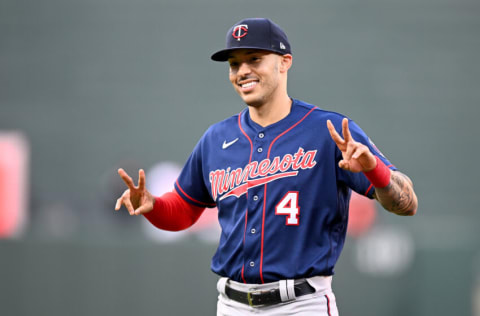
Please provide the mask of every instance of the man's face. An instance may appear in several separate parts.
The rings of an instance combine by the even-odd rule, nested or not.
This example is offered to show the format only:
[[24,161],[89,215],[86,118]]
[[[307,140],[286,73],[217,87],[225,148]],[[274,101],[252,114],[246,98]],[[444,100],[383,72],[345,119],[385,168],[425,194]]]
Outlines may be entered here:
[[279,68],[279,64],[281,59],[280,55],[266,51],[249,49],[239,49],[231,52],[228,61],[230,66],[229,71],[229,78],[234,88],[246,104],[250,106],[258,107],[270,100],[278,88],[280,75]]

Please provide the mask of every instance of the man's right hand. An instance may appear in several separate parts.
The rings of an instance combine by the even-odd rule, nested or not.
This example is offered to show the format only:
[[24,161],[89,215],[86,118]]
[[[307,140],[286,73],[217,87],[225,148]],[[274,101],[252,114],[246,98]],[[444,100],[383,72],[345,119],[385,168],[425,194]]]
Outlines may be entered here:
[[144,170],[140,169],[139,174],[138,186],[135,185],[131,177],[121,168],[118,171],[118,173],[125,183],[128,188],[117,201],[115,207],[116,212],[121,208],[122,204],[124,204],[130,215],[138,215],[147,213],[153,210],[153,206],[155,202],[155,199],[145,187],[145,174]]

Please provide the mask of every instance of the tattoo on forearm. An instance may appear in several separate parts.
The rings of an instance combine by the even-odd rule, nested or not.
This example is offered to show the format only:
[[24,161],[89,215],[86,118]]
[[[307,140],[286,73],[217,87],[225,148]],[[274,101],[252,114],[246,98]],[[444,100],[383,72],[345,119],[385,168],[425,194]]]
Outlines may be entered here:
[[409,212],[414,211],[415,207],[415,195],[412,188],[410,179],[406,176],[399,172],[392,172],[390,184],[386,188],[380,189],[376,193],[376,195],[384,207],[391,212],[395,213],[399,215],[409,215]]

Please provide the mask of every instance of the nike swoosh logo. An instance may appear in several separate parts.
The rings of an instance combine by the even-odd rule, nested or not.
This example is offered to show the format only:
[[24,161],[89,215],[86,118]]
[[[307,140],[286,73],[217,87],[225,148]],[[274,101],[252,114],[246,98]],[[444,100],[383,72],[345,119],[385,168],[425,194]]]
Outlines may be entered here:
[[222,149],[225,149],[232,145],[236,142],[237,142],[239,138],[237,138],[227,143],[225,139],[224,142],[222,145]]

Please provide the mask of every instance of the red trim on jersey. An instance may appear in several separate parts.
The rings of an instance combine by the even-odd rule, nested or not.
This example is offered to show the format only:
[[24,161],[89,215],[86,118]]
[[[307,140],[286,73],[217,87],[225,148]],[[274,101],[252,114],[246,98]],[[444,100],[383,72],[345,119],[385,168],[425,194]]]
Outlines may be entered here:
[[250,147],[251,151],[250,154],[249,163],[251,163],[253,151],[253,143],[249,136],[247,134],[242,127],[241,122],[241,114],[243,113],[239,113],[238,120],[238,124],[241,131],[245,136],[249,142],[250,143]]
[[242,265],[241,275],[242,279],[245,284],[247,283],[244,276],[244,269],[245,265]]
[[[265,184],[264,191],[264,195],[262,221],[261,243],[260,266],[260,277],[262,284],[264,283],[263,274],[263,266],[264,244],[264,235],[265,227],[264,229],[265,219],[266,204],[267,194],[267,184]],[[269,159],[270,155],[271,149],[274,143],[281,137],[298,125],[317,108],[313,107],[307,114],[289,128],[277,136],[271,143],[269,147],[267,155],[267,159]]]
[[247,207],[245,214],[245,218],[244,223],[245,221],[244,234],[243,243],[245,243],[246,232],[247,228],[248,213],[248,209]]
[[371,184],[368,188],[364,194],[366,196],[368,196],[368,192],[370,191],[373,186],[373,184]]
[[265,214],[266,206],[267,188],[267,184],[265,184],[264,189],[263,209],[262,219],[262,223],[261,242],[261,251],[260,266],[259,271],[262,284],[264,283],[263,272],[263,263],[264,243],[264,232]]
[[327,301],[327,310],[328,316],[331,316],[330,301],[329,297],[327,296],[329,295],[325,295],[325,297]]
[[[250,151],[249,164],[251,163],[253,152],[253,143],[249,136],[247,134],[242,127],[241,123],[241,119],[242,111],[238,116],[238,125],[241,131],[250,143]],[[247,206],[245,213],[245,221],[244,232],[243,245],[245,242],[247,228],[248,212],[248,208]],[[247,283],[244,274],[244,269],[245,265],[243,263],[242,268],[241,275],[242,279],[245,284]],[[248,190],[247,188],[246,196],[248,202]]]
[[[248,207],[245,212],[245,222],[244,233],[243,244],[245,243],[246,233],[247,228],[248,212]],[[244,270],[245,266],[243,263],[242,268],[241,275],[242,279],[245,284],[247,283],[244,274]]]
[[279,138],[288,132],[299,124],[317,108],[313,107],[302,119],[301,118],[298,122],[291,126],[291,127],[280,134],[274,139],[270,145],[267,156],[268,159],[270,156],[270,152],[273,145]]
[[190,196],[183,190],[179,184],[178,180],[177,178],[176,183],[177,185],[180,190],[185,196],[186,197],[192,201],[199,204],[206,206],[214,206],[217,204],[213,203],[207,203],[199,201],[195,199]]
[[[245,214],[245,223],[244,232],[243,245],[245,242],[247,226],[248,213],[248,209],[247,207]],[[244,276],[244,269],[245,265],[243,263],[242,268],[241,275],[242,279],[245,284],[247,283]]]

